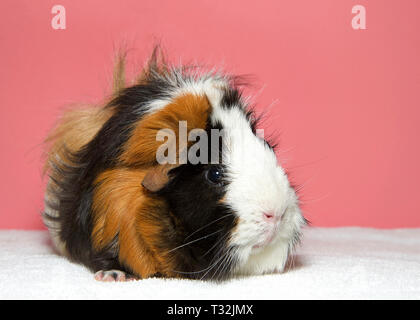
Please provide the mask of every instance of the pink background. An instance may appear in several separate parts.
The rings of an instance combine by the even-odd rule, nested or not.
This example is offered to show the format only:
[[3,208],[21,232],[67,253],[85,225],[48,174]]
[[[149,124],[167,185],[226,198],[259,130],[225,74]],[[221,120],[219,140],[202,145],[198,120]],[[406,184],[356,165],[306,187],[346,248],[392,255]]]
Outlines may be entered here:
[[[152,1],[2,0],[0,4],[0,178],[0,228],[38,229],[43,228],[40,216],[45,181],[42,177],[41,166],[42,141],[60,113],[71,102],[99,102],[109,91],[112,60],[115,48],[124,43],[130,50],[131,66],[140,65],[158,39],[173,60],[225,66],[228,71],[241,74],[253,74],[255,81],[251,90],[261,111],[275,101],[266,124],[266,132],[280,132],[279,160],[290,171],[294,181],[303,185],[302,192],[305,213],[315,226],[363,226],[383,228],[420,227],[420,153],[419,149],[420,55],[420,1],[399,0],[353,1],[345,0],[231,1]],[[53,30],[51,26],[51,9],[56,3],[66,7],[67,30]],[[352,30],[352,6],[363,4],[367,12],[367,30]]]

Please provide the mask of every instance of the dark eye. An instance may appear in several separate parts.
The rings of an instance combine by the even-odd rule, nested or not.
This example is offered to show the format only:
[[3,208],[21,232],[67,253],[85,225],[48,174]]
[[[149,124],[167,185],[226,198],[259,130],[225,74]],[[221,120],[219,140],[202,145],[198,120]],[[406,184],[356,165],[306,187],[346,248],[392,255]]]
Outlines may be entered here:
[[206,176],[209,181],[216,184],[220,184],[222,180],[222,171],[221,169],[216,167],[211,167],[207,172]]

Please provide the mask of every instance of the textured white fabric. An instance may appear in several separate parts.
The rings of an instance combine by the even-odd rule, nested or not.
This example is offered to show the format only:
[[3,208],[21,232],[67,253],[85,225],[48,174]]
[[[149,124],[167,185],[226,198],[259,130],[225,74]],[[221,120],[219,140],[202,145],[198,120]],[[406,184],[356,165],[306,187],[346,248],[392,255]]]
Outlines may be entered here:
[[51,247],[47,231],[24,231],[8,230],[0,231],[0,299],[240,299],[420,299],[420,229],[381,230],[361,228],[305,228],[302,246],[296,251],[294,267],[289,268],[286,273],[234,279],[223,283],[211,283],[200,281],[165,279],[149,279],[131,282],[117,283],[101,282],[95,281],[91,272],[81,265],[75,264],[55,254]]

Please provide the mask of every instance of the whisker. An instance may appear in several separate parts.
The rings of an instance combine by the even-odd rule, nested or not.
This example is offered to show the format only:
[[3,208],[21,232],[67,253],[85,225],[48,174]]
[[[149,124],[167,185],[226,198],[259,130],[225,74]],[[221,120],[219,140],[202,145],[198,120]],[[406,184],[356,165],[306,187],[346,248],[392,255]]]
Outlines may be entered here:
[[314,174],[303,183],[299,185],[295,188],[295,191],[298,192],[302,190],[302,189],[308,185],[308,183],[312,181],[317,177],[318,173]]
[[[220,247],[217,252],[213,257],[209,263],[210,267],[211,266],[207,271],[200,279],[201,280],[206,276],[208,272],[210,272],[224,256],[226,253],[223,254],[224,247]],[[218,258],[216,262],[214,264],[213,261],[217,258]]]
[[305,197],[302,199],[303,198],[299,198],[299,203],[304,204],[315,202],[323,200],[327,198],[331,195],[331,192],[329,192],[324,195],[320,197],[316,198],[309,198]]
[[220,244],[220,243],[223,239],[227,238],[227,237],[229,234],[229,232],[228,232],[224,235],[218,240],[217,241],[208,251],[201,256],[202,257],[204,257],[213,249],[219,244]]
[[191,241],[187,243],[181,245],[168,251],[167,253],[169,253],[173,251],[188,245],[194,243],[203,239],[205,239],[213,235],[222,231],[222,229],[219,230],[212,233],[197,239]]
[[215,265],[216,267],[217,263],[218,263],[223,259],[224,259],[226,255],[227,255],[229,251],[226,251],[212,266],[200,279],[201,280],[210,272],[212,268],[214,268]]
[[172,270],[172,272],[183,274],[195,274],[205,272],[207,270],[211,268],[216,264],[217,264],[220,259],[224,257],[223,256],[217,260],[214,264],[207,267],[203,269],[198,271],[184,272],[182,271]]
[[214,280],[213,279],[218,273],[220,268],[223,266],[227,256],[227,254],[224,254],[224,257],[220,263],[218,263],[218,265],[216,269],[213,273],[213,274],[210,279],[210,280]]
[[[218,275],[216,274],[223,274],[224,271],[229,267],[231,259],[232,259],[232,255],[229,253],[231,253],[231,249],[229,250],[228,250],[226,255],[222,262],[219,265],[219,266],[213,275],[211,279],[214,279],[212,278]],[[220,267],[221,267],[222,267],[221,270]],[[219,268],[220,270],[219,272]]]
[[193,235],[198,232],[209,226],[214,223],[228,216],[232,215],[234,214],[230,213],[217,219],[202,227],[201,227],[192,233],[184,239],[185,241]]

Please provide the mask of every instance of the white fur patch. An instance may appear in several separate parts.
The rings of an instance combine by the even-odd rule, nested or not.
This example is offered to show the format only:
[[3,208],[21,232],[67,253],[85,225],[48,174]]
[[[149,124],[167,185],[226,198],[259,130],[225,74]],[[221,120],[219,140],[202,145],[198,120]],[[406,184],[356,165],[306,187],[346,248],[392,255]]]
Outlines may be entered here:
[[[227,174],[231,183],[228,185],[225,200],[238,215],[238,223],[230,238],[230,245],[237,247],[236,253],[239,263],[237,273],[258,274],[276,270],[280,271],[284,268],[288,255],[293,247],[293,238],[295,233],[299,231],[304,221],[298,207],[296,194],[291,187],[284,171],[278,164],[274,152],[258,137],[254,135],[246,118],[242,111],[237,108],[226,109],[217,107],[212,119],[220,121],[227,132],[224,141],[228,146],[223,158],[228,170]],[[280,222],[275,227],[263,220],[264,212],[270,212],[282,217]],[[276,229],[274,239],[266,247],[255,250],[253,247],[264,241],[267,231]]]

